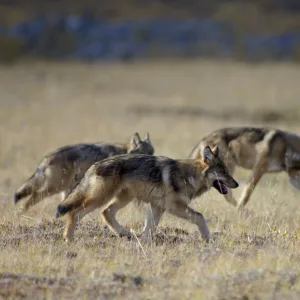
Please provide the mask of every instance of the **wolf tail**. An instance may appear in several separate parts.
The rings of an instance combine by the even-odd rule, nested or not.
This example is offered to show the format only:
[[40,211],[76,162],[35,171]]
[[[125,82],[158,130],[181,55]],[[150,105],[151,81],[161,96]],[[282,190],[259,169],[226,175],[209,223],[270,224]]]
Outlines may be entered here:
[[44,173],[42,170],[38,169],[22,186],[18,189],[14,195],[14,202],[16,203],[20,201],[22,199],[30,195],[34,192],[34,190],[38,189],[43,185],[44,179],[45,178]]
[[56,213],[56,218],[58,218],[64,215],[70,211],[75,209],[79,207],[83,202],[86,196],[84,184],[83,182],[80,182],[73,190],[72,192],[63,202],[58,205]]

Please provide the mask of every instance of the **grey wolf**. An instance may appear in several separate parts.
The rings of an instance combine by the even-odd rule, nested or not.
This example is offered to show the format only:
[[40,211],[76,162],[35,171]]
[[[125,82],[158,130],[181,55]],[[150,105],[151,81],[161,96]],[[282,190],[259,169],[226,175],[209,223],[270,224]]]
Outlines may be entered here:
[[130,236],[130,232],[122,227],[115,218],[116,213],[134,199],[138,199],[137,201],[150,204],[155,220],[155,227],[159,222],[160,217],[165,210],[174,215],[187,220],[197,225],[204,240],[209,241],[210,233],[203,215],[195,211],[188,205],[193,198],[199,196],[211,187],[215,188],[222,194],[227,194],[228,188],[235,188],[239,185],[229,174],[225,165],[218,157],[218,148],[211,149],[207,146],[203,151],[203,159],[194,159],[176,160],[161,156],[139,155],[123,155],[112,157],[96,163],[89,168],[82,180],[73,191],[57,208],[56,218],[68,214],[68,219],[63,236],[67,242],[73,239],[74,231],[77,221],[87,214],[97,208],[103,208],[102,215],[109,228],[118,236]]
[[58,193],[63,193],[63,199],[66,198],[73,189],[80,181],[84,176],[87,169],[94,163],[109,157],[128,153],[135,154],[145,154],[154,155],[154,149],[150,140],[149,132],[143,141],[137,132],[135,133],[127,144],[121,144],[117,143],[113,144],[106,143],[82,144],[69,145],[60,148],[44,157],[34,173],[16,192],[14,196],[15,203],[26,197],[30,196],[25,205],[23,211],[27,211],[30,207],[45,198]]
[[248,203],[251,195],[263,174],[283,171],[288,174],[290,182],[295,188],[300,189],[300,137],[295,134],[276,129],[269,128],[243,127],[233,127],[220,129],[213,132],[204,137],[194,148],[189,157],[196,159],[201,155],[202,149],[209,145],[213,147],[217,145],[220,150],[220,156],[224,161],[231,175],[233,175],[236,166],[251,170],[251,174],[243,191],[239,203],[234,198],[231,191],[225,195],[225,199],[230,203],[240,209]]

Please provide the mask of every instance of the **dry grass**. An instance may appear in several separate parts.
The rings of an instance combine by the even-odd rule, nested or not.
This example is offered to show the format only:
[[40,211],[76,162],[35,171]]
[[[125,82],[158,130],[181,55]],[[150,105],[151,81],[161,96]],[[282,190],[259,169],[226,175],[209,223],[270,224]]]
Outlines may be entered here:
[[[139,245],[136,241],[116,238],[105,228],[98,211],[88,215],[80,224],[76,232],[76,241],[70,246],[64,245],[61,236],[65,220],[54,220],[58,199],[52,198],[37,205],[25,216],[19,216],[12,200],[13,192],[33,171],[43,155],[61,145],[83,141],[125,141],[134,131],[151,132],[157,155],[167,155],[175,158],[186,157],[201,136],[221,126],[244,125],[264,125],[266,121],[277,121],[271,125],[296,132],[300,129],[295,116],[299,115],[300,67],[293,65],[248,65],[199,61],[181,62],[166,61],[128,65],[107,65],[101,64],[85,65],[66,63],[25,63],[0,69],[0,185],[2,218],[0,222],[0,297],[15,299],[75,299],[125,299],[300,299],[299,240],[300,236],[298,191],[292,188],[284,174],[265,176],[254,193],[245,215],[239,215],[214,190],[193,202],[192,206],[203,212],[213,233],[213,242],[209,245],[204,245],[194,226],[169,215],[163,217],[156,243]],[[130,206],[118,215],[120,222],[138,233],[142,227],[144,211]],[[248,172],[239,169],[235,176],[241,184],[247,179]],[[263,111],[275,113],[277,118],[254,118]],[[161,113],[167,106],[169,113]]]

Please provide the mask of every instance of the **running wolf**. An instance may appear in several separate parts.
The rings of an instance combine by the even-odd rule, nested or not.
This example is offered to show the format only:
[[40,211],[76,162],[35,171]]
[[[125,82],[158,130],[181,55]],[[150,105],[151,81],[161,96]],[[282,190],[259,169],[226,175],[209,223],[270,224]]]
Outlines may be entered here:
[[143,141],[137,132],[135,133],[128,144],[113,144],[103,143],[70,145],[62,147],[51,153],[45,156],[35,172],[17,191],[14,196],[15,203],[26,197],[30,196],[25,205],[23,211],[27,211],[30,207],[45,198],[58,193],[63,193],[63,199],[67,197],[84,176],[87,169],[94,163],[109,157],[128,153],[133,154],[145,154],[154,155],[154,149],[150,140],[149,132]]
[[91,166],[82,180],[68,197],[57,208],[56,218],[68,214],[68,219],[63,237],[67,242],[73,239],[74,231],[77,221],[98,207],[103,208],[102,215],[106,223],[117,236],[130,236],[130,232],[122,227],[115,218],[116,213],[134,199],[140,202],[149,203],[157,226],[161,215],[165,210],[179,217],[187,220],[197,225],[204,240],[209,242],[210,234],[206,222],[202,214],[193,210],[188,205],[192,199],[202,194],[211,187],[216,188],[222,195],[228,192],[227,187],[232,188],[238,187],[238,183],[230,176],[225,165],[218,157],[218,147],[211,149],[207,146],[203,151],[203,159],[194,159],[176,160],[161,156],[139,155],[122,155],[106,159]]
[[196,146],[188,157],[196,159],[200,156],[201,152],[207,145],[214,146],[218,146],[220,150],[220,156],[226,165],[231,175],[233,175],[236,166],[251,170],[251,175],[243,191],[239,203],[234,198],[231,191],[225,195],[225,199],[230,203],[240,209],[247,204],[254,189],[263,175],[267,173],[284,171],[288,174],[290,182],[295,188],[300,189],[300,137],[294,134],[276,129],[268,128],[242,127],[235,127],[231,128],[225,128],[214,131],[202,139]]

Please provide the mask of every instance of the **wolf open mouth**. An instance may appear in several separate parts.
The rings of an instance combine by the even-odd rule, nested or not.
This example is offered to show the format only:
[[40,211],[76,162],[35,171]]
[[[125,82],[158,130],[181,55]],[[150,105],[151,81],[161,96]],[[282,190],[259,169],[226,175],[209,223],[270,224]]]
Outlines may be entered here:
[[215,180],[213,183],[213,187],[217,189],[221,194],[227,194],[228,192],[228,190],[225,184],[220,180]]

